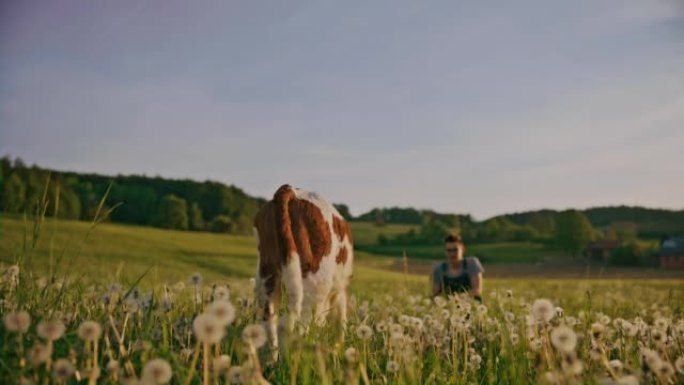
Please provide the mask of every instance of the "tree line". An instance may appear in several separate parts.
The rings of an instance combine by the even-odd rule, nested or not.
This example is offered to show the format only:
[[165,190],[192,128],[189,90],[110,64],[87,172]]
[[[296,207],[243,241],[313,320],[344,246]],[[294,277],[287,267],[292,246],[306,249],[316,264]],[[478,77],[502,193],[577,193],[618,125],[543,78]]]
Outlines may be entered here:
[[238,233],[251,233],[252,219],[264,200],[249,195],[239,188],[212,181],[199,182],[188,180],[175,180],[143,176],[107,176],[54,171],[34,166],[28,166],[20,159],[12,160],[6,156],[0,159],[0,206],[4,212],[32,214],[41,209],[41,199],[45,196],[52,203],[47,205],[45,215],[51,216],[56,215],[61,218],[91,220],[94,216],[102,198],[106,196],[103,209],[117,207],[110,212],[108,220],[119,223],[146,225],[170,229]]

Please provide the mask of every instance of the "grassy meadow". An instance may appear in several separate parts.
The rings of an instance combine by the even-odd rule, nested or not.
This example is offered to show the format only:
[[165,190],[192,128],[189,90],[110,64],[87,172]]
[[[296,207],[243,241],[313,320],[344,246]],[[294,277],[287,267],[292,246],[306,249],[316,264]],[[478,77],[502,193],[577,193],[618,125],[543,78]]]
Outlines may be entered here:
[[[257,318],[252,280],[256,259],[255,243],[252,237],[183,232],[101,223],[94,228],[89,222],[43,220],[40,226],[20,218],[0,216],[0,314],[4,322],[0,328],[0,383],[5,384],[458,384],[684,384],[684,285],[681,280],[487,279],[483,305],[462,296],[434,299],[427,297],[428,277],[389,270],[402,250],[384,250],[385,257],[377,250],[356,252],[348,322],[345,333],[332,321],[325,325],[305,325],[284,337],[280,359],[272,362],[265,332]],[[470,249],[470,253],[512,260],[535,260],[545,253],[531,245],[504,244]],[[353,224],[356,242],[366,251],[380,232],[402,232],[407,228]],[[423,258],[441,258],[441,250],[425,250]],[[412,248],[408,256],[421,258]]]

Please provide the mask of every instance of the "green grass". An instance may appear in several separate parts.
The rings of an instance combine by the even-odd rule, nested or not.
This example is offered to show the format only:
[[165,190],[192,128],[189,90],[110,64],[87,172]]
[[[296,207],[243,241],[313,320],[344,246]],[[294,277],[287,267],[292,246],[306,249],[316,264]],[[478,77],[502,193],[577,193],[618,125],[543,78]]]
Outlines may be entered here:
[[355,245],[369,245],[376,244],[378,236],[382,234],[388,237],[396,236],[396,235],[407,232],[413,228],[419,227],[414,225],[390,224],[379,226],[370,222],[350,222],[350,225],[354,239]]
[[[526,242],[518,243],[504,243],[471,245],[467,246],[466,255],[475,255],[484,263],[534,263],[538,261],[542,258],[551,254],[558,254],[557,250],[550,250],[541,244]],[[444,251],[442,245],[409,245],[405,246],[385,245],[379,245],[358,245],[359,249],[372,254],[401,257],[404,250],[410,259],[420,259],[435,260],[444,258]]]
[[[666,345],[663,357],[671,362],[684,354],[680,338],[684,333],[684,281],[678,280],[490,279],[485,286],[483,308],[466,296],[441,302],[427,298],[427,276],[407,275],[387,270],[397,259],[357,252],[348,311],[347,333],[343,335],[333,322],[321,327],[310,325],[309,333],[281,341],[290,352],[274,365],[254,367],[254,363],[267,357],[264,347],[257,354],[242,337],[245,326],[260,323],[250,282],[256,262],[256,249],[253,237],[169,231],[142,227],[101,224],[89,235],[89,223],[70,221],[44,222],[34,248],[31,241],[34,225],[15,218],[0,217],[0,259],[5,265],[19,262],[19,275],[11,276],[6,268],[0,268],[0,318],[15,316],[15,310],[27,311],[32,321],[22,333],[11,329],[7,321],[0,325],[0,383],[65,384],[54,378],[48,363],[26,364],[31,350],[42,342],[37,322],[52,318],[63,319],[67,332],[56,340],[50,360],[69,358],[84,375],[94,362],[102,369],[113,359],[138,376],[153,357],[166,360],[172,368],[171,384],[228,384],[226,378],[204,381],[213,358],[225,353],[232,365],[263,376],[272,384],[360,384],[364,383],[388,385],[495,384],[540,384],[548,372],[560,373],[567,360],[549,343],[551,330],[572,320],[578,336],[576,356],[583,364],[583,372],[563,379],[562,383],[606,384],[607,362],[616,358],[632,370],[640,370],[639,347],[657,348],[651,336],[657,319],[666,318],[668,338],[679,342]],[[231,300],[237,316],[217,345],[201,347],[193,328],[193,320],[206,309],[214,283],[231,283]],[[469,253],[513,256],[508,259],[523,259],[531,254],[547,252],[526,244],[501,244],[470,248]],[[553,310],[553,319],[525,325],[533,303],[543,297],[562,309],[563,316]],[[83,321],[95,321],[104,328],[99,346],[80,340],[78,330]],[[644,333],[624,340],[619,323],[609,322],[621,317],[633,323],[644,322]],[[140,282],[141,296],[103,303],[103,298],[123,298],[134,280],[151,266],[153,270]],[[183,280],[195,270],[204,274],[204,282],[196,287],[171,285],[168,292],[159,285]],[[60,256],[58,277],[66,277],[65,284],[38,280]],[[407,318],[400,334],[408,343],[400,345],[385,328]],[[606,317],[604,336],[592,343],[591,325]],[[115,371],[103,371],[97,383],[116,384]],[[602,361],[593,360],[588,352],[594,343],[602,346]],[[358,362],[345,362],[345,350],[351,348],[358,350]],[[363,327],[372,327],[372,335],[363,340],[358,332]],[[653,385],[671,383],[667,380],[657,381],[652,376],[640,383]],[[422,250],[442,259],[441,247]],[[540,349],[528,344],[528,332],[535,341],[542,341]],[[388,371],[389,361],[400,364],[397,372]],[[684,377],[676,373],[672,383],[682,383]],[[124,283],[123,289],[112,289],[111,283]],[[193,362],[186,352],[202,358]],[[471,365],[474,356],[480,357],[477,365]],[[69,384],[86,383],[72,379]]]

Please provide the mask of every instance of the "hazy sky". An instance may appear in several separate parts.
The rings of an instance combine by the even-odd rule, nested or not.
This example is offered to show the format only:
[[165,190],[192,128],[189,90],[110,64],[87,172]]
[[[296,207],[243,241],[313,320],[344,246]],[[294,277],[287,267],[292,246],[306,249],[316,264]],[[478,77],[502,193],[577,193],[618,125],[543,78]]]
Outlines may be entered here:
[[684,4],[683,0],[461,1],[250,1],[4,0],[0,6],[0,155],[8,154],[45,167],[85,172],[159,175],[173,178],[210,179],[236,185],[253,195],[268,197],[284,182],[318,192],[331,201],[347,203],[355,215],[379,206],[407,206],[474,215],[477,219],[520,210],[624,204],[684,209]]

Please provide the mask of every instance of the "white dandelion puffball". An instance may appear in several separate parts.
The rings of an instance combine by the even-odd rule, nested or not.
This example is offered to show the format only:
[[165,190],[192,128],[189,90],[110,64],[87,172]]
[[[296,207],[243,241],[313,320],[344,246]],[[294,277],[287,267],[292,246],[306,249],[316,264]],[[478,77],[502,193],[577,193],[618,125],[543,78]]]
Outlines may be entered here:
[[197,339],[205,343],[214,344],[220,342],[225,333],[224,327],[213,314],[206,313],[202,313],[195,318],[193,322],[193,330]]
[[373,334],[373,332],[372,328],[366,325],[361,325],[357,328],[356,332],[357,336],[363,340],[367,340],[371,338]]
[[358,362],[359,358],[359,353],[357,349],[353,347],[350,347],[345,350],[344,355],[347,362],[352,363]]
[[386,368],[387,372],[391,373],[395,373],[399,371],[400,368],[399,363],[393,360],[388,360]]
[[53,350],[51,346],[47,346],[42,344],[35,344],[29,352],[29,359],[34,367],[37,367],[48,360],[52,355]]
[[54,378],[58,381],[63,382],[67,380],[73,376],[75,372],[74,367],[69,360],[62,358],[54,362],[53,367],[52,374]]
[[531,312],[534,319],[538,322],[548,322],[554,317],[555,313],[555,308],[551,301],[547,299],[536,299],[532,305]]
[[195,272],[188,277],[188,281],[191,285],[196,286],[200,285],[202,283],[203,279],[202,274],[198,272]]
[[101,336],[102,332],[102,328],[100,324],[94,321],[85,321],[78,327],[78,335],[82,340],[87,341],[93,341],[98,340]]
[[30,326],[31,322],[31,318],[28,312],[21,310],[23,311],[14,312],[7,314],[4,318],[4,325],[7,330],[11,332],[26,333]]
[[146,363],[143,369],[141,377],[144,384],[155,385],[160,385],[168,383],[172,377],[172,369],[168,361],[159,358],[150,360]]
[[622,377],[617,380],[616,384],[619,385],[639,385],[639,380],[636,376],[632,375],[628,375]]
[[567,353],[574,352],[577,342],[577,337],[575,332],[571,328],[562,325],[555,328],[551,331],[551,341],[554,347],[560,351]]
[[37,326],[37,332],[40,337],[46,340],[50,341],[54,341],[62,337],[65,331],[65,325],[61,320],[57,319],[52,320],[39,322]]
[[234,321],[236,312],[234,307],[231,303],[226,300],[218,300],[211,303],[207,306],[206,312],[213,315],[223,326],[228,326]]
[[259,324],[252,324],[247,326],[243,330],[242,335],[243,341],[255,348],[258,348],[264,345],[267,339],[266,333],[264,327]]
[[228,374],[228,379],[231,384],[242,384],[243,380],[243,368],[240,366],[233,366],[229,369]]
[[230,298],[230,290],[227,286],[223,285],[220,285],[215,287],[213,293],[213,300],[217,301],[218,300],[223,300],[228,301]]
[[214,371],[217,375],[226,375],[231,366],[231,360],[230,356],[224,354],[214,358],[212,367]]

